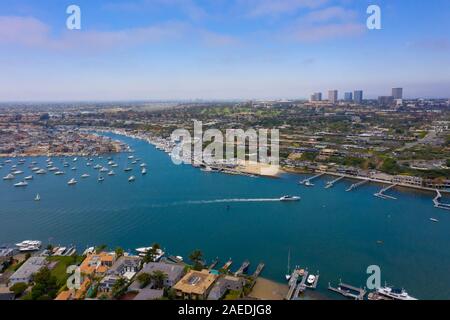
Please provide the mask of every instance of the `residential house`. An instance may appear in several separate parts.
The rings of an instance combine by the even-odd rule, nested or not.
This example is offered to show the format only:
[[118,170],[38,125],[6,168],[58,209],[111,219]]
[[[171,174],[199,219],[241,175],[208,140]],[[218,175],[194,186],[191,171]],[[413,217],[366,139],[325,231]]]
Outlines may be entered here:
[[202,300],[206,299],[214,283],[219,276],[215,274],[211,274],[207,269],[200,271],[191,270],[172,288],[175,290],[178,297],[191,300]]
[[226,275],[224,276],[219,278],[214,285],[210,292],[208,296],[208,300],[218,300],[222,298],[226,293],[229,290],[235,291],[239,291],[243,288],[245,280],[241,278],[233,276]]
[[9,278],[9,282],[11,286],[17,283],[23,282],[24,283],[30,283],[34,274],[38,272],[47,265],[46,257],[31,257],[25,261],[23,265]]

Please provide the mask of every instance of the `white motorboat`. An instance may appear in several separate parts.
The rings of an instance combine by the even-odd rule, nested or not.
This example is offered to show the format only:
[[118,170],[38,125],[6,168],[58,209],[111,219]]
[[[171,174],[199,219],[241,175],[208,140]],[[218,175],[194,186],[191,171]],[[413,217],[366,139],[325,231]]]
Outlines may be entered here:
[[297,196],[293,196],[287,195],[282,197],[281,196],[280,201],[286,202],[293,201],[299,201],[301,198]]
[[41,175],[43,175],[47,173],[44,169],[38,169],[40,170],[36,171],[36,174]]
[[10,173],[11,174],[9,174],[4,177],[3,176],[3,180],[14,180],[15,178],[15,176],[14,175]]
[[19,175],[24,173],[24,172],[20,170],[15,170],[17,171],[13,171],[12,174],[15,175]]
[[[138,252],[139,256],[144,257],[151,249],[152,251],[152,247],[142,247],[144,248],[140,248],[134,249]],[[158,261],[164,256],[165,252],[161,249],[157,249],[156,252],[156,254],[154,258],[155,261]]]
[[59,176],[60,175],[64,175],[64,172],[62,171],[56,171],[54,174],[54,175]]
[[110,176],[114,176],[115,174],[116,173],[112,170],[107,174]]
[[90,177],[90,175],[88,174],[84,174],[80,177],[84,179]]
[[309,275],[307,279],[307,284],[312,285],[313,285],[316,279],[316,276],[314,275]]
[[98,182],[103,182],[105,180],[104,177],[100,176],[98,179]]
[[36,198],[35,196],[34,201],[40,201],[41,199],[40,195],[38,194],[40,193],[36,194]]
[[147,173],[147,171],[145,167],[144,167],[141,172],[143,174],[141,175],[146,175]]
[[29,176],[28,176],[24,178],[26,181],[33,180],[33,176],[31,175]]
[[403,289],[396,289],[389,287],[382,287],[377,289],[377,293],[388,298],[395,300],[417,300],[416,298],[412,297]]
[[72,179],[68,181],[68,185],[73,185],[77,184],[77,180],[76,182],[75,178],[72,178]]
[[28,183],[24,181],[14,184],[14,187],[24,187],[28,186]]
[[133,182],[137,179],[133,176],[132,176],[131,177],[130,176],[128,180],[129,182]]
[[132,168],[128,168],[130,167],[124,169],[125,172],[129,172],[132,171]]
[[100,172],[108,172],[108,169],[104,167],[103,166],[100,170]]

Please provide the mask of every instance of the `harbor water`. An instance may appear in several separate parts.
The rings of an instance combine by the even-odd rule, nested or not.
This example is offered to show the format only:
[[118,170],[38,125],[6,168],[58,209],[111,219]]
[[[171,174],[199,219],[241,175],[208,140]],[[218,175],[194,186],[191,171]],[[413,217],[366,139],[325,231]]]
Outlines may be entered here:
[[[354,181],[342,180],[333,187],[325,190],[326,183],[336,178],[324,176],[314,181],[315,187],[299,186],[299,175],[285,174],[278,179],[258,178],[203,172],[188,165],[174,165],[169,156],[146,142],[118,135],[107,134],[128,144],[142,161],[132,165],[128,152],[111,156],[118,165],[115,176],[102,175],[106,180],[98,182],[99,172],[93,168],[96,163],[107,167],[107,155],[101,159],[95,158],[91,167],[86,167],[86,160],[79,156],[77,163],[67,158],[71,166],[65,169],[61,158],[53,158],[54,165],[65,171],[65,175],[57,176],[50,172],[45,175],[36,175],[26,188],[16,188],[12,185],[32,173],[28,166],[34,159],[38,167],[46,168],[46,157],[30,158],[18,169],[26,171],[13,181],[0,181],[0,244],[11,244],[28,239],[64,245],[75,244],[80,252],[88,246],[104,244],[113,249],[119,245],[128,251],[158,242],[169,254],[187,256],[195,249],[201,249],[208,263],[219,256],[222,265],[231,257],[234,262],[232,270],[237,269],[244,260],[251,260],[250,273],[261,260],[266,264],[262,276],[283,283],[287,269],[287,256],[290,249],[291,266],[307,267],[312,272],[320,271],[318,293],[334,298],[339,298],[327,290],[328,282],[337,283],[339,279],[355,286],[366,286],[368,265],[378,265],[381,269],[382,283],[405,288],[411,295],[420,299],[450,299],[450,212],[433,208],[434,194],[410,191],[402,192],[394,189],[387,192],[398,200],[386,200],[373,197],[383,186],[366,184],[350,192],[345,191]],[[300,202],[281,202],[276,200],[285,195],[301,196]],[[141,175],[139,164],[145,162],[148,166],[148,175]],[[11,165],[5,164],[0,173],[2,177],[8,175]],[[73,187],[66,183],[73,177],[79,182]],[[133,174],[137,179],[130,183],[127,179]],[[33,201],[37,193],[41,196],[41,201]],[[83,173],[91,174],[89,178],[81,179]],[[132,172],[123,172],[126,167],[134,168]],[[438,223],[430,221],[430,217],[437,219]],[[70,170],[75,165],[78,171]]]

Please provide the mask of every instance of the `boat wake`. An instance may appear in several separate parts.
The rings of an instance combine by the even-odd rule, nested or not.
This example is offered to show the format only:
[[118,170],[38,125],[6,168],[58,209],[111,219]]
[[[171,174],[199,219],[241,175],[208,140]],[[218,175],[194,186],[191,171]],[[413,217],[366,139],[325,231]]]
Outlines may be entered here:
[[235,203],[256,202],[278,202],[281,200],[278,198],[261,198],[259,199],[226,199],[208,200],[188,201],[185,202],[185,204],[200,204],[198,205],[205,204],[226,203]]

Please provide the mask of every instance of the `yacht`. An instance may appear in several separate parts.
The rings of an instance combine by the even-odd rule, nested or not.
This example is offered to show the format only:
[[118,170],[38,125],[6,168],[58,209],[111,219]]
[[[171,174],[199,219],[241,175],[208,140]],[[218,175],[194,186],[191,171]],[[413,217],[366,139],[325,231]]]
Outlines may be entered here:
[[125,168],[124,171],[127,172],[132,171],[132,168]]
[[76,162],[78,159],[76,156],[73,160],[73,162]]
[[15,175],[19,175],[24,173],[24,172],[20,170],[15,170],[17,171],[13,171],[12,174]]
[[312,187],[315,185],[309,181],[307,181],[303,184],[308,187]]
[[28,176],[24,178],[26,181],[33,180],[33,176],[31,175],[29,176]]
[[134,182],[136,178],[134,176],[130,176],[132,177],[129,177],[128,181],[130,182]]
[[137,164],[137,161],[135,159],[133,162],[132,160],[132,164]]
[[100,172],[108,172],[108,169],[104,167],[103,166],[100,170]]
[[72,171],[76,171],[78,169],[76,167],[72,167],[71,169]]
[[46,174],[46,171],[43,169],[38,169],[40,170],[36,171],[36,175],[37,174],[41,175]]
[[8,176],[3,177],[3,180],[12,180],[16,177],[14,175],[10,173],[11,174],[6,175]]
[[85,178],[87,178],[91,176],[88,174],[84,174],[80,177],[84,179]]
[[116,173],[112,170],[107,174],[110,176],[114,176],[115,174]]
[[313,285],[316,279],[316,276],[314,275],[309,275],[307,279],[307,284],[309,285]]
[[[134,249],[138,252],[139,256],[144,257],[147,253],[148,251],[152,250],[152,247],[142,247],[144,248],[140,248]],[[165,252],[161,249],[157,249],[156,252],[156,254],[154,258],[155,261],[158,261],[164,256]]]
[[73,177],[70,181],[69,179],[68,185],[73,185],[77,184],[77,182]]
[[114,164],[114,162],[113,161],[109,161],[108,164],[109,166],[110,164],[110,166]]
[[63,166],[65,167],[69,167],[69,163],[64,163]]
[[145,167],[144,167],[141,172],[143,174],[141,175],[146,175],[147,173],[147,171]]
[[28,183],[24,181],[14,184],[14,187],[24,187],[28,186]]
[[100,176],[98,179],[98,182],[103,182],[105,180],[104,177]]
[[40,195],[38,194],[40,193],[36,194],[35,199],[34,197],[34,201],[40,201],[41,199]]
[[133,159],[135,157],[131,155],[127,158],[129,159]]
[[92,163],[88,162],[87,161],[86,166],[91,166],[91,164]]
[[52,167],[47,170],[50,172],[55,172],[60,170],[56,167]]
[[43,243],[40,241],[29,240],[26,240],[24,241],[15,245],[19,248],[20,253],[21,252],[25,252],[38,251]]
[[30,170],[34,172],[41,170],[40,169],[39,167],[38,167],[34,167]]
[[299,201],[300,199],[301,198],[297,196],[293,196],[287,195],[282,197],[281,196],[280,201],[282,201],[286,202],[291,201]]
[[412,297],[403,289],[396,289],[389,287],[385,286],[377,289],[377,293],[388,298],[395,300],[417,300],[416,298]]
[[102,166],[98,164],[93,167],[93,168],[97,170],[98,169],[102,168]]
[[59,176],[60,175],[64,175],[64,172],[62,171],[57,171],[53,174]]
[[147,164],[145,163],[143,163],[139,166],[143,168],[147,166]]
[[440,221],[439,220],[435,218],[430,218],[430,222],[431,221],[436,223]]
[[115,163],[110,166],[112,167],[118,167],[118,164]]

